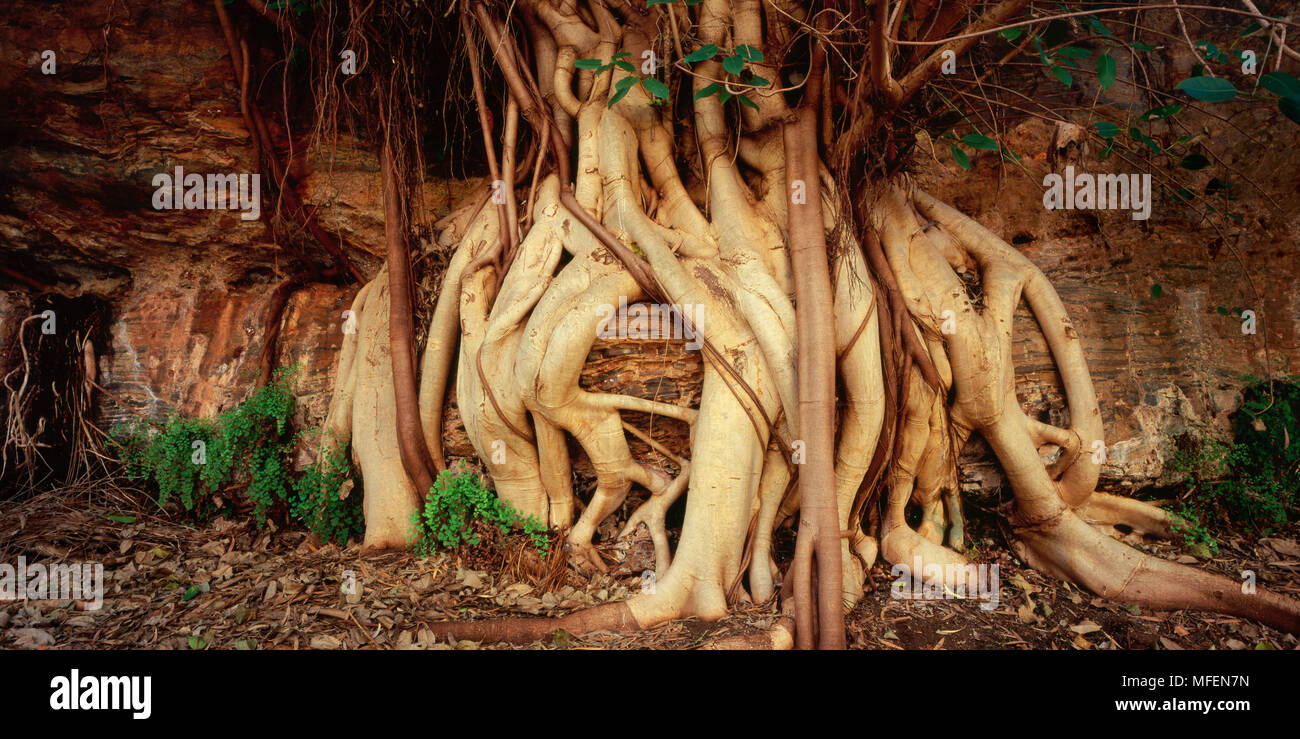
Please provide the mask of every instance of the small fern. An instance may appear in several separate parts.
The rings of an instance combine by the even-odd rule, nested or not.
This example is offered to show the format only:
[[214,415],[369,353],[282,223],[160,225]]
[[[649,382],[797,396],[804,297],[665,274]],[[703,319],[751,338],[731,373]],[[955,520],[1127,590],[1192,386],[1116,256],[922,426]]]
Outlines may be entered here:
[[430,556],[439,548],[454,549],[463,542],[474,546],[482,542],[473,524],[479,520],[495,526],[504,534],[518,527],[527,536],[543,559],[548,555],[549,543],[546,526],[532,516],[524,517],[507,502],[499,498],[485,487],[479,475],[463,470],[459,471],[443,470],[438,476],[428,494],[422,511],[412,514],[410,539],[415,551],[423,556]]

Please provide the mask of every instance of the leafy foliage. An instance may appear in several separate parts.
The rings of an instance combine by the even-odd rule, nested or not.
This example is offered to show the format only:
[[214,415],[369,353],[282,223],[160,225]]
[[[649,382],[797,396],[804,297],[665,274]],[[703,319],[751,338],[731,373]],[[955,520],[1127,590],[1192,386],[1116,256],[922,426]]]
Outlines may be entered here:
[[110,437],[129,478],[155,485],[160,507],[178,499],[183,510],[201,520],[230,509],[229,499],[221,494],[227,489],[244,485],[244,494],[253,504],[253,514],[259,527],[265,525],[269,512],[278,504],[284,504],[288,515],[302,521],[309,530],[344,543],[350,534],[362,531],[361,495],[347,495],[342,491],[351,474],[344,447],[308,468],[296,481],[292,474],[292,452],[300,437],[290,431],[296,401],[288,382],[295,367],[278,371],[269,384],[254,391],[248,399],[214,419],[194,419],[173,415],[162,423],[139,419],[114,427]]
[[350,536],[360,536],[364,531],[363,497],[358,480],[354,489],[346,445],[335,444],[328,447],[331,451],[305,469],[300,477],[295,481],[290,502],[290,514],[309,530],[319,535],[326,541],[333,539],[341,545],[345,544]]
[[544,559],[547,555],[549,546],[546,527],[533,516],[522,517],[516,509],[487,489],[479,475],[465,470],[458,471],[444,470],[438,476],[426,499],[423,511],[411,515],[411,540],[416,552],[428,557],[440,547],[448,549],[456,548],[463,542],[473,546],[482,543],[475,526],[478,521],[495,526],[504,534],[517,527],[521,529]]
[[1300,428],[1300,375],[1285,382],[1274,382],[1271,402],[1267,382],[1251,377],[1243,393],[1243,407],[1232,416],[1235,439],[1230,442],[1185,438],[1180,451],[1172,461],[1174,469],[1188,489],[1177,511],[1186,520],[1177,527],[1189,544],[1209,539],[1199,522],[1213,518],[1225,519],[1266,533],[1272,525],[1300,516],[1300,445],[1294,442]]

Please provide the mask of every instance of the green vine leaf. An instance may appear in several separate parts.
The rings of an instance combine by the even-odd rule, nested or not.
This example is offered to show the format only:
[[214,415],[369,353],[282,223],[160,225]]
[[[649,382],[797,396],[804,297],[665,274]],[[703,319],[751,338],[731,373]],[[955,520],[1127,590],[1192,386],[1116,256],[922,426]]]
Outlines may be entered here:
[[1177,114],[1183,110],[1183,106],[1179,105],[1166,105],[1153,108],[1143,113],[1138,119],[1147,122],[1161,120]]
[[978,150],[995,151],[999,149],[999,145],[994,139],[978,134],[973,133],[963,137],[961,141],[968,146]]
[[704,87],[697,91],[694,96],[694,100],[698,100],[702,98],[707,97],[716,93],[721,89],[721,85],[715,82]]
[[1208,102],[1225,102],[1234,99],[1238,92],[1231,83],[1223,78],[1200,76],[1188,78],[1174,86],[1196,100]]
[[971,161],[965,152],[956,145],[954,143],[951,147],[951,152],[954,159],[963,169],[969,171],[972,167]]
[[639,80],[639,78],[634,76],[628,76],[621,79],[614,84],[615,95],[610,98],[607,107],[612,108],[614,104],[620,101]]
[[1108,52],[1099,57],[1097,64],[1097,71],[1098,81],[1103,91],[1108,89],[1116,82],[1116,61]]
[[1120,128],[1116,124],[1105,121],[1099,121],[1093,124],[1096,129],[1099,136],[1106,139],[1111,139],[1120,133]]
[[1092,51],[1078,47],[1066,46],[1056,51],[1056,55],[1068,59],[1079,59],[1091,56]]
[[698,49],[685,57],[683,61],[689,64],[692,64],[713,58],[718,52],[720,48],[714,44],[707,44]]
[[650,93],[653,98],[665,101],[669,100],[670,90],[666,84],[654,77],[646,77],[642,79],[642,86]]
[[753,63],[762,62],[764,58],[762,51],[757,48],[747,44],[742,44],[736,47],[736,54],[741,57],[746,61]]
[[1259,81],[1260,86],[1282,98],[1300,96],[1300,81],[1295,76],[1280,72],[1272,72],[1262,76]]
[[1300,95],[1279,98],[1278,105],[1281,112],[1294,122],[1300,125]]

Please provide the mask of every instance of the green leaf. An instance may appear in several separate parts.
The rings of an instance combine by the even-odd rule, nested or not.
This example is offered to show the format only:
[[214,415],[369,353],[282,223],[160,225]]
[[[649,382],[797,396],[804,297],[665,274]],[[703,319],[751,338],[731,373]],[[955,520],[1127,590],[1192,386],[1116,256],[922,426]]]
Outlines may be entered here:
[[1157,47],[1152,45],[1140,42],[1132,42],[1128,45],[1133,49],[1139,51],[1154,51]]
[[1121,129],[1116,124],[1106,121],[1099,121],[1093,124],[1096,129],[1099,136],[1106,139],[1111,139],[1118,135]]
[[670,95],[670,90],[666,84],[654,77],[647,77],[642,79],[642,83],[646,90],[656,99],[667,101]]
[[674,0],[647,0],[646,7],[647,8],[653,7],[657,5],[662,5],[671,3]]
[[758,110],[759,106],[755,102],[751,100],[746,96],[742,95],[737,96],[738,100],[743,104],[747,105],[753,109]]
[[733,75],[739,75],[744,69],[745,60],[737,54],[724,58],[723,65],[724,70]]
[[615,85],[616,93],[608,100],[607,107],[611,108],[623,98],[638,80],[638,78],[628,76],[619,82],[630,81],[629,85]]
[[1203,49],[1210,60],[1216,63],[1223,63],[1227,62],[1228,58],[1213,42],[1202,40],[1196,42],[1193,46]]
[[1205,195],[1219,195],[1228,200],[1237,200],[1235,196],[1231,195],[1230,191],[1236,186],[1233,183],[1214,177],[1207,184],[1205,190]]
[[710,59],[718,53],[719,47],[714,44],[707,44],[688,55],[682,61],[691,64]]
[[1023,28],[1010,28],[1002,31],[998,34],[1009,42],[1013,42],[1023,34]]
[[1116,80],[1116,61],[1108,52],[1099,57],[1097,64],[1097,74],[1099,83],[1103,90],[1109,89],[1113,85]]
[[1153,154],[1158,155],[1161,151],[1160,146],[1156,141],[1142,132],[1138,129],[1134,127],[1129,129],[1129,134],[1132,139],[1146,144]]
[[1197,170],[1202,169],[1210,164],[1208,158],[1200,154],[1190,154],[1182,159],[1180,166],[1185,169],[1192,170]]
[[1186,188],[1178,188],[1174,194],[1177,199],[1183,202],[1187,202],[1193,199],[1195,195],[1194,193]]
[[719,94],[719,98],[722,103],[725,104],[733,97],[733,93],[724,88]]
[[1148,122],[1159,120],[1175,115],[1183,110],[1183,106],[1179,105],[1166,105],[1153,108],[1143,113],[1138,119]]
[[1058,56],[1069,59],[1079,59],[1088,57],[1092,55],[1092,51],[1078,47],[1067,46],[1059,49],[1054,53]]
[[110,515],[105,518],[111,521],[124,524],[129,524],[134,523],[137,519],[131,516],[117,515]]
[[1300,95],[1300,81],[1295,76],[1280,72],[1272,72],[1262,76],[1259,82],[1260,86],[1282,98]]
[[721,85],[715,82],[704,87],[695,93],[694,100],[698,100],[704,97],[707,97],[716,93],[721,89]]
[[1094,15],[1089,15],[1085,17],[1093,31],[1099,35],[1114,39],[1114,36],[1110,30]]
[[614,66],[615,66],[624,71],[631,73],[636,73],[637,70],[635,66],[625,60],[619,59],[614,62]]
[[1000,147],[994,139],[978,134],[968,134],[962,138],[961,142],[974,149],[992,151],[996,150]]
[[199,595],[200,589],[196,586],[191,585],[184,593],[182,597],[182,602],[187,602],[193,599]]
[[1227,308],[1223,306],[1218,306],[1215,311],[1220,315],[1226,316],[1229,312]]
[[602,69],[603,65],[602,61],[598,59],[580,59],[575,61],[575,66],[577,69],[590,70]]
[[742,44],[736,47],[736,53],[749,62],[761,62],[765,59],[761,50],[748,44]]
[[964,151],[954,144],[955,145],[951,145],[951,152],[954,159],[963,169],[968,170],[972,169],[971,161]]
[[1162,285],[1158,284],[1152,284],[1150,289],[1152,297],[1157,299],[1161,297],[1163,292]]
[[1300,95],[1279,98],[1278,105],[1280,110],[1289,118],[1300,125]]
[[749,80],[749,84],[751,84],[760,87],[765,87],[771,84],[770,81],[765,78],[755,75]]
[[1219,102],[1230,101],[1236,97],[1237,91],[1230,82],[1222,78],[1198,76],[1189,78],[1178,83],[1175,87],[1195,99],[1208,102]]
[[1068,87],[1072,85],[1072,77],[1068,71],[1061,67],[1053,65],[1051,68],[1052,73],[1064,84]]
[[192,650],[201,650],[206,646],[206,642],[202,639],[196,636],[190,635],[187,640],[188,647]]

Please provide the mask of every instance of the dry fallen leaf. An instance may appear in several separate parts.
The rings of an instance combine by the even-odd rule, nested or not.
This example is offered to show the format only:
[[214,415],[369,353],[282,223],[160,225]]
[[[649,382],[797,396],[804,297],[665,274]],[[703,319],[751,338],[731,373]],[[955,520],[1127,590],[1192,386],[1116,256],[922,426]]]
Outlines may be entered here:
[[1162,636],[1158,638],[1160,642],[1166,649],[1179,651],[1185,648],[1172,640]]
[[311,638],[310,646],[312,649],[323,650],[332,650],[342,648],[342,642],[335,637],[327,635],[318,635]]
[[1034,607],[1031,605],[1021,605],[1018,609],[1018,615],[1021,621],[1025,623],[1036,623],[1039,619],[1034,613]]
[[49,632],[34,628],[17,628],[10,632],[15,640],[15,647],[19,649],[38,649],[55,644],[55,639]]
[[1086,620],[1071,626],[1070,625],[1069,629],[1079,635],[1084,635],[1100,631],[1102,627],[1090,620]]
[[1260,538],[1260,543],[1268,545],[1280,554],[1291,557],[1300,558],[1300,545],[1294,541],[1286,539],[1274,538]]

